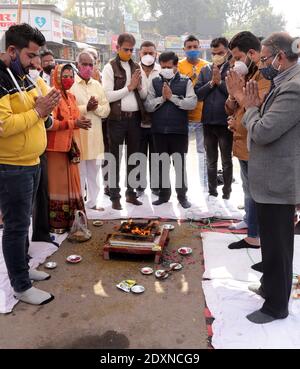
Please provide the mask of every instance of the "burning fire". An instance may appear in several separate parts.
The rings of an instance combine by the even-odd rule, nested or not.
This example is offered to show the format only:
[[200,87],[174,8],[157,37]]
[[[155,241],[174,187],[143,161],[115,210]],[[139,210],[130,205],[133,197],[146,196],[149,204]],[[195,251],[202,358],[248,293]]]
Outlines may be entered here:
[[157,222],[150,222],[149,224],[142,226],[140,226],[134,223],[133,220],[131,220],[122,225],[123,231],[121,232],[128,233],[129,233],[133,235],[138,236],[146,237],[151,236],[153,229],[158,226]]

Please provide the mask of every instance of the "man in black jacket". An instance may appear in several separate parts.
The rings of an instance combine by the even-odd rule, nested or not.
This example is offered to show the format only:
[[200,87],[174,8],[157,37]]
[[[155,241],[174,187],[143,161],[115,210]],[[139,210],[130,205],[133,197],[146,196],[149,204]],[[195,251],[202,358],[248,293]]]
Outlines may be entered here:
[[188,111],[194,110],[197,104],[197,99],[194,90],[192,82],[189,78],[180,75],[177,68],[178,64],[178,56],[172,52],[166,52],[161,54],[159,60],[161,67],[161,73],[159,77],[153,79],[145,105],[147,111],[152,114],[152,131],[155,151],[160,155],[164,155],[159,163],[159,199],[152,204],[158,206],[168,202],[171,196],[171,188],[169,175],[170,165],[170,156],[173,159],[176,173],[176,188],[178,200],[182,207],[186,209],[192,207],[186,196],[187,192],[186,173],[186,155],[188,151]]
[[208,167],[209,192],[210,196],[218,197],[217,187],[218,185],[217,177],[218,171],[218,148],[220,148],[222,159],[224,181],[223,194],[223,198],[227,200],[230,198],[233,175],[232,150],[233,140],[233,134],[229,131],[227,121],[228,117],[225,111],[225,104],[228,97],[228,93],[226,87],[225,78],[229,69],[229,65],[227,58],[229,52],[227,39],[223,38],[216,38],[211,44],[213,63],[203,68],[200,74],[199,79],[195,87],[195,91],[199,100],[204,102],[202,121],[204,125],[204,136]]

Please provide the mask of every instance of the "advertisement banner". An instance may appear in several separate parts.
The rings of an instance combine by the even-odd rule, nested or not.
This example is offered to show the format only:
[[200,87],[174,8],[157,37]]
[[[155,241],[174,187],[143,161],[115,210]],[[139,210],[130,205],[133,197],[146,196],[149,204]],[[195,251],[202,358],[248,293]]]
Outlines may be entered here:
[[86,29],[86,40],[85,42],[92,44],[97,44],[98,42],[98,33],[97,29],[89,27],[85,27]]
[[119,35],[112,35],[111,44],[111,48],[113,52],[117,52],[117,43]]
[[63,18],[62,20],[62,24],[63,38],[70,41],[74,39],[73,22],[67,19]]
[[204,50],[210,49],[210,45],[212,41],[213,40],[200,40],[200,48],[202,49],[206,49]]
[[75,25],[73,26],[74,32],[74,40],[80,42],[86,42],[86,27],[84,26],[79,25]]
[[138,34],[139,32],[139,23],[136,21],[128,21],[126,22],[125,20],[125,30],[126,32],[131,33]]
[[6,31],[9,27],[16,24],[17,22],[17,11],[15,10],[0,10],[0,32]]
[[53,42],[62,43],[63,39],[62,26],[62,18],[61,16],[54,13],[52,13],[52,40]]
[[167,36],[165,39],[165,48],[168,49],[182,49],[183,45],[181,37],[175,36]]

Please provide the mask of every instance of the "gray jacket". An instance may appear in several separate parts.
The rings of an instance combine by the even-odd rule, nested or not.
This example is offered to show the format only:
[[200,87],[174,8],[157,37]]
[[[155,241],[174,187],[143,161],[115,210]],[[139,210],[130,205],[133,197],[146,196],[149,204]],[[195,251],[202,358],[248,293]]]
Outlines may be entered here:
[[244,117],[244,124],[248,131],[250,148],[249,171],[249,180],[251,193],[255,201],[259,203],[266,204],[296,205],[300,203],[300,66],[297,65],[284,72],[284,78],[279,76],[275,82],[276,88],[270,93],[261,109],[255,108],[248,109]]

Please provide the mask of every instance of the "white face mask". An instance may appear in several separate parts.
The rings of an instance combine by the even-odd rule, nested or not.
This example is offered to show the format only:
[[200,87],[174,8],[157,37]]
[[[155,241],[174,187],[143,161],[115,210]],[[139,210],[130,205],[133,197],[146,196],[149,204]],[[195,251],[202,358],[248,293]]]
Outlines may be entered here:
[[248,67],[244,62],[240,61],[236,61],[234,66],[233,69],[236,72],[241,76],[245,76],[248,75],[249,71],[249,69]]
[[173,68],[165,68],[167,69],[162,69],[160,75],[161,73],[161,76],[167,80],[170,80],[174,78],[175,74]]
[[148,54],[148,55],[143,56],[141,59],[142,64],[146,66],[152,66],[155,62],[155,58],[151,55]]
[[35,82],[36,82],[40,75],[40,72],[37,70],[32,70],[34,69],[30,70],[29,71],[29,75],[31,79]]

